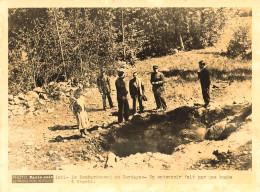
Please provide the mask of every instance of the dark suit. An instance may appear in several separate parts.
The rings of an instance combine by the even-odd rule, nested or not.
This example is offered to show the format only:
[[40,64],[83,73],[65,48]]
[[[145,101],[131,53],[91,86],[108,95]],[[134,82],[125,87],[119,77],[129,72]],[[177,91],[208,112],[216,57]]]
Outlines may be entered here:
[[202,91],[203,98],[206,105],[208,105],[210,101],[210,96],[209,94],[211,81],[210,80],[210,75],[209,71],[206,68],[202,69],[199,73],[198,71],[198,76],[200,80]]
[[124,81],[122,77],[118,77],[118,78],[115,83],[117,92],[118,110],[118,121],[120,124],[123,120],[123,116],[126,121],[129,119],[129,104],[127,98],[128,91],[126,90],[126,86]]
[[140,112],[143,112],[144,107],[143,106],[142,102],[142,98],[144,90],[144,87],[142,83],[142,80],[138,78],[134,78],[130,80],[129,85],[130,94],[133,100],[133,112],[136,113],[136,101],[138,98]]
[[[164,88],[163,86],[165,81],[164,79],[164,75],[160,72],[156,72],[158,73],[153,72],[151,75],[151,82],[153,85],[152,89],[154,93],[155,101],[156,101],[157,109],[161,108],[165,109],[167,108],[166,101],[164,97]],[[153,84],[153,83],[157,83],[158,84]]]

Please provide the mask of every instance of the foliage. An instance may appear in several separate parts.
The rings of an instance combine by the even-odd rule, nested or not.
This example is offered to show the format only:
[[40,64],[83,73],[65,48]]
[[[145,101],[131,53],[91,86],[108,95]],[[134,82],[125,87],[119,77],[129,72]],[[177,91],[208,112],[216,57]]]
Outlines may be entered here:
[[66,81],[69,79],[80,78],[85,82],[90,84],[95,82],[97,74],[102,67],[109,73],[114,75],[120,61],[125,61],[133,65],[136,59],[144,59],[148,57],[155,57],[170,54],[176,49],[190,50],[193,49],[199,49],[211,46],[217,41],[219,33],[225,23],[226,17],[234,16],[239,11],[243,16],[250,13],[239,9],[221,8],[48,8],[15,8],[9,10],[9,92],[12,93],[29,90],[35,87],[44,85],[50,82]]
[[230,41],[228,46],[227,48],[227,52],[228,56],[233,58],[239,56],[240,56],[243,58],[251,59],[252,55],[251,45],[252,43],[250,36],[250,29],[247,25],[247,27],[242,27],[238,29],[238,30],[234,32],[233,37]]

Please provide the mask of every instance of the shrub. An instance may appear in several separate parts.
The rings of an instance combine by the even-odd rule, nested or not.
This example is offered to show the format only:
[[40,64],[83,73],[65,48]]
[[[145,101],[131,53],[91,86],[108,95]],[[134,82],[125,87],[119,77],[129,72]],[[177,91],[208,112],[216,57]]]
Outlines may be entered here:
[[248,55],[250,56],[252,51],[251,50],[251,46],[252,42],[249,30],[250,29],[247,25],[247,27],[242,27],[238,29],[238,30],[234,32],[233,37],[230,41],[228,46],[227,49],[227,55],[230,57],[234,58],[238,56],[242,56],[240,57],[245,58],[251,59]]

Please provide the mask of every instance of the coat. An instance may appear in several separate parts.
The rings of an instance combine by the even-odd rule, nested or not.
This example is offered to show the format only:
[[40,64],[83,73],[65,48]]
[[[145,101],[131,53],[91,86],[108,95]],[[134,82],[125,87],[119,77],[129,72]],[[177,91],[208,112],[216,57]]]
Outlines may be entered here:
[[[163,86],[165,82],[165,79],[163,73],[159,72],[155,73],[154,71],[151,75],[151,84],[152,82],[153,86],[152,88],[153,92],[162,92],[164,91],[164,87]],[[153,83],[157,82],[156,83],[158,84],[154,84]]]
[[109,76],[104,75],[103,76],[99,76],[97,80],[98,90],[99,88],[100,93],[109,93],[111,92],[110,81],[108,77]]
[[137,95],[138,95],[142,96],[144,93],[144,87],[142,81],[143,80],[139,78],[135,79],[133,79],[135,78],[131,79],[129,83],[129,87],[130,95],[133,97]]
[[72,105],[73,114],[75,115],[77,122],[79,130],[85,129],[89,129],[90,127],[90,123],[87,113],[85,104],[84,99],[84,97],[82,96],[79,98],[74,100],[73,107]]
[[126,88],[126,86],[123,78],[122,77],[118,77],[118,78],[115,83],[117,92],[117,99],[119,100],[125,98],[127,96],[128,92]]
[[200,80],[201,86],[204,88],[209,88],[209,87],[211,83],[210,79],[210,75],[209,71],[205,68],[204,68],[199,72],[198,73],[198,77]]

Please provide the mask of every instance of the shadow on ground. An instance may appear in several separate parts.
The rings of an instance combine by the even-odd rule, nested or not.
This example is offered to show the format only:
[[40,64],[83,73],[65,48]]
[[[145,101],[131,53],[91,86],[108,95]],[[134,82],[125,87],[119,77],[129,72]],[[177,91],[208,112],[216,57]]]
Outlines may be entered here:
[[119,157],[125,157],[132,154],[150,152],[158,152],[166,154],[171,154],[174,152],[174,148],[180,145],[194,141],[203,141],[208,128],[222,121],[231,116],[236,116],[230,123],[235,123],[236,126],[233,130],[229,129],[228,132],[224,132],[216,139],[225,139],[240,126],[240,122],[244,121],[247,116],[251,114],[252,105],[247,104],[243,105],[224,106],[223,108],[205,109],[197,106],[193,107],[187,106],[180,107],[166,113],[161,112],[144,114],[133,116],[132,119],[121,126],[113,125],[108,133],[104,137],[101,144],[103,149],[107,151],[111,151]]

